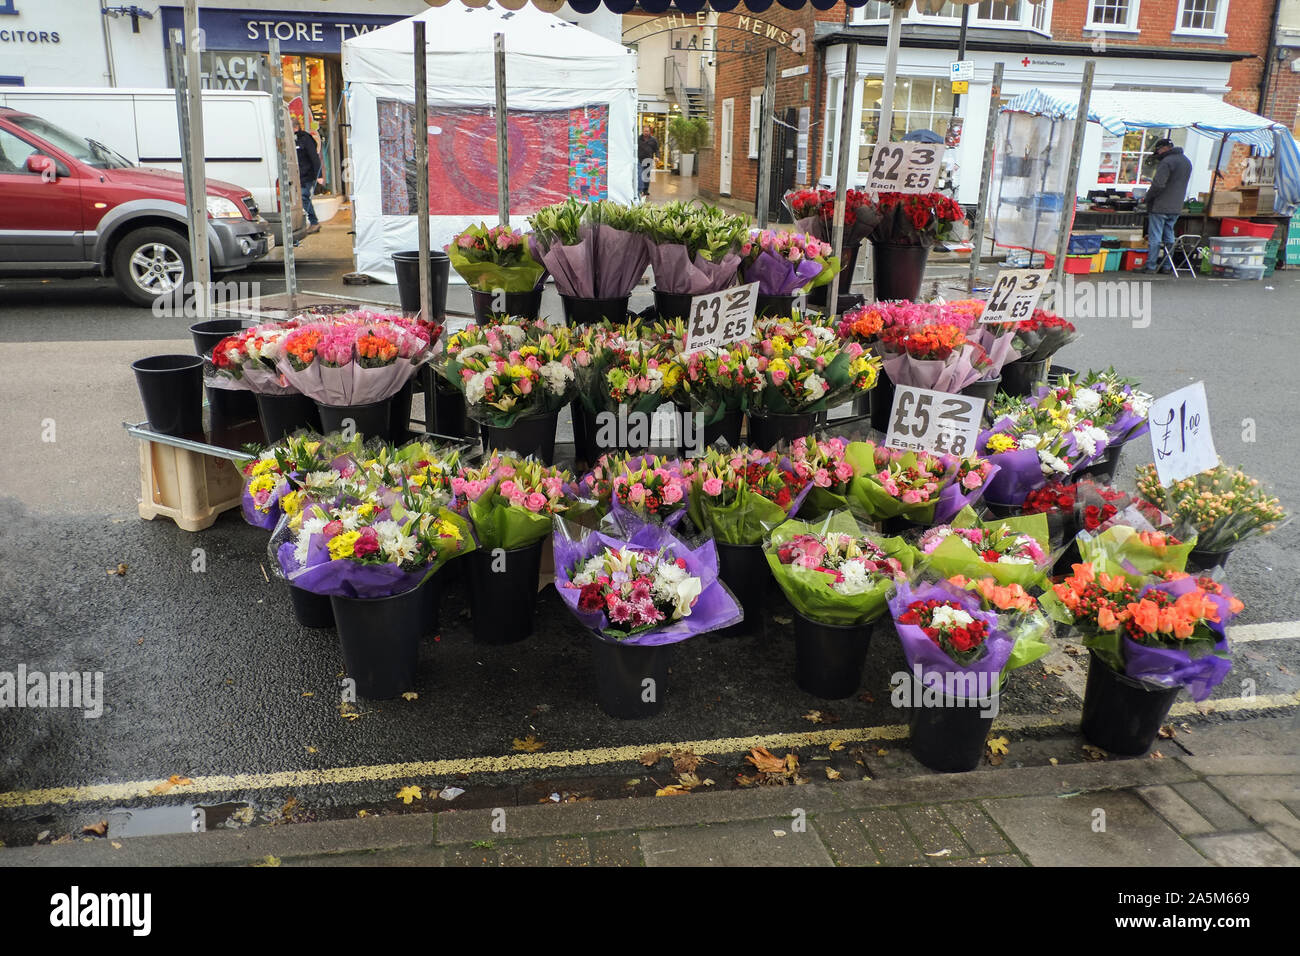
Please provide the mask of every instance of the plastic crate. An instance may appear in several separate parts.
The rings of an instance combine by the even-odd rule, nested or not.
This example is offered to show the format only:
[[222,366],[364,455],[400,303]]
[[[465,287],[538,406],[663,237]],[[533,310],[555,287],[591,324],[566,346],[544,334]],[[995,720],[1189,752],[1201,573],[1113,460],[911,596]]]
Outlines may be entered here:
[[1102,235],[1071,234],[1068,245],[1068,253],[1072,255],[1094,255],[1101,250]]
[[1021,249],[1008,250],[1005,262],[1006,268],[1045,268],[1050,269],[1054,267],[1055,259],[1053,255]]
[[1246,220],[1234,218],[1224,218],[1220,225],[1220,237],[1252,236],[1270,240],[1274,234],[1276,226],[1270,223],[1257,223]]
[[1067,255],[1064,270],[1066,273],[1075,274],[1087,274],[1091,272],[1094,257],[1090,255]]
[[1241,280],[1258,280],[1263,278],[1265,273],[1265,265],[1239,266],[1211,265],[1211,276],[1215,278],[1223,278]]
[[1273,239],[1268,241],[1266,247],[1264,263],[1264,276],[1267,277],[1273,275],[1278,263],[1280,244],[1280,240]]
[[1100,273],[1106,270],[1107,253],[1103,251],[1098,251],[1091,256],[1091,263],[1089,273]]
[[1129,250],[1124,253],[1122,261],[1124,270],[1129,271],[1138,271],[1144,269],[1147,261],[1147,252],[1140,250]]
[[1106,250],[1104,271],[1116,271],[1120,270],[1124,250],[1118,248]]

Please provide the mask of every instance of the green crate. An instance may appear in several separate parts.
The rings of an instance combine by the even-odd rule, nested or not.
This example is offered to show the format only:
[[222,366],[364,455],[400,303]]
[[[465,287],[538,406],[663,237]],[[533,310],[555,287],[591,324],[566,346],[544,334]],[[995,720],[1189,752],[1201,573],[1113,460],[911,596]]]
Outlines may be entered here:
[[1280,245],[1280,241],[1276,239],[1272,239],[1267,242],[1264,260],[1264,277],[1271,276],[1274,272],[1278,262],[1278,254]]

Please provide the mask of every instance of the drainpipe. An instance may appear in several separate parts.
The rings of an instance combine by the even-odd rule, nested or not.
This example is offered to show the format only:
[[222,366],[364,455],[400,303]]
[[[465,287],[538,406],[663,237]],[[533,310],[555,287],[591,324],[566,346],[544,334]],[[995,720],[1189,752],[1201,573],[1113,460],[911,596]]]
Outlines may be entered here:
[[1258,102],[1256,113],[1267,118],[1266,110],[1269,104],[1266,102],[1268,86],[1275,66],[1275,54],[1280,16],[1283,0],[1275,0],[1268,45],[1264,58],[1264,67],[1260,82]]
[[109,87],[116,87],[115,74],[115,70],[111,45],[111,38],[108,25],[108,13],[106,9],[101,9],[101,25],[104,42],[106,60],[108,83]]

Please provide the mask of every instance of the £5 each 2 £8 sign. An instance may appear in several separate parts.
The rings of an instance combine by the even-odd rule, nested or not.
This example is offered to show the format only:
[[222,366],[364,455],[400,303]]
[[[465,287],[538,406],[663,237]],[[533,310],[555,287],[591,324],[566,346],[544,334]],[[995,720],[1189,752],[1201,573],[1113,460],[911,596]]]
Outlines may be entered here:
[[687,335],[685,350],[690,352],[708,348],[717,348],[730,342],[748,338],[752,330],[755,316],[759,283],[745,285],[692,297],[687,318]]
[[874,147],[866,190],[870,192],[926,193],[935,191],[945,146],[941,144],[902,142],[898,143],[881,143]]
[[895,393],[885,445],[894,448],[966,456],[974,454],[985,403],[983,399],[907,386],[897,386]]
[[1163,487],[1215,467],[1219,461],[1211,433],[1206,392],[1203,382],[1197,382],[1152,401],[1147,415],[1155,465],[1160,483]]

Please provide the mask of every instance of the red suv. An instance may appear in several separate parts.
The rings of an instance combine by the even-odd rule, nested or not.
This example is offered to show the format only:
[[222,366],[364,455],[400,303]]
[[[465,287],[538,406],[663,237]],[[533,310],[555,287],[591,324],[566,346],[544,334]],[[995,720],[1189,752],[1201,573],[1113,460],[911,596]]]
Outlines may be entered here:
[[[174,172],[136,166],[99,142],[71,134],[36,116],[0,106],[0,276],[111,275],[125,295],[139,305],[151,305],[160,298],[184,294],[192,275],[183,177]],[[215,180],[206,180],[211,270],[217,273],[241,268],[266,255],[272,244],[270,226],[259,217],[252,195],[241,187]]]

